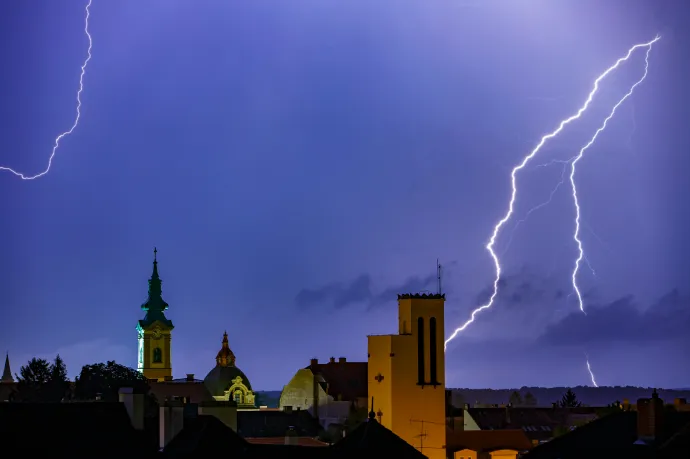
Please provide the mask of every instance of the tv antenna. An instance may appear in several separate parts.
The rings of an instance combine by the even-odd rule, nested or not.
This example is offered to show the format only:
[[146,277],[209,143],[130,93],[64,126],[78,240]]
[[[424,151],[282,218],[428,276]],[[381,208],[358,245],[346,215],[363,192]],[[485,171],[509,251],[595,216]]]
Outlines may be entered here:
[[442,267],[440,263],[438,257],[437,260],[437,274],[438,290],[438,294],[441,295],[442,293]]

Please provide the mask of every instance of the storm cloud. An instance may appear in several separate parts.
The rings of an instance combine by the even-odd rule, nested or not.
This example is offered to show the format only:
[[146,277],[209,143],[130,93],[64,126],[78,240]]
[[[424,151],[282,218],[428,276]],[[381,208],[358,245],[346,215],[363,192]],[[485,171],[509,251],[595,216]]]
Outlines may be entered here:
[[[437,277],[436,273],[425,276],[411,276],[400,282],[376,289],[371,274],[364,273],[348,282],[335,282],[324,285],[318,288],[304,288],[297,293],[294,300],[295,305],[299,308],[308,308],[318,306],[329,306],[339,309],[354,305],[365,305],[367,310],[395,303],[398,294],[407,293],[414,293],[435,292],[437,288]],[[444,265],[444,278],[450,274],[448,270],[457,265],[457,262],[453,261]],[[452,285],[444,286],[445,293],[452,291]]]
[[662,296],[652,304],[645,308],[638,304],[632,295],[624,296],[607,304],[590,306],[586,310],[587,316],[577,309],[561,320],[549,326],[538,341],[544,344],[561,346],[619,342],[648,343],[674,340],[684,336],[690,323],[690,298],[675,289]]

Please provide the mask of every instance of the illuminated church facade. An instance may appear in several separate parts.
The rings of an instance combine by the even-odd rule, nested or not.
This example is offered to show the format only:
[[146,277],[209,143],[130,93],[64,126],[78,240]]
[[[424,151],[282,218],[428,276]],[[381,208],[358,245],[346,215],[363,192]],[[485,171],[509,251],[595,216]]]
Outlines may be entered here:
[[446,459],[446,420],[444,330],[444,294],[398,294],[398,334],[368,336],[368,399],[373,400],[375,417],[380,423],[431,459]]
[[[180,395],[184,395],[185,391],[184,387],[185,383],[194,384],[189,379],[173,380],[172,351],[172,332],[175,326],[165,315],[170,306],[162,299],[162,282],[158,272],[157,249],[154,249],[153,271],[149,283],[147,300],[140,307],[145,313],[144,318],[138,321],[136,328],[138,344],[137,370],[152,382],[167,383],[179,382]],[[218,401],[234,401],[239,409],[255,409],[255,396],[248,378],[236,365],[236,358],[229,346],[227,331],[222,338],[221,348],[216,356],[216,363],[203,380],[208,398]]]

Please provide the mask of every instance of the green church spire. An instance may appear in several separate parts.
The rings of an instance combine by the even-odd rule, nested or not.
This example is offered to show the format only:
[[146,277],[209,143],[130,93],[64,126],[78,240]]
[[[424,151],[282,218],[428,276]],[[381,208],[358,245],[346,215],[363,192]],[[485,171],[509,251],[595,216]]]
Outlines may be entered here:
[[167,310],[169,306],[162,298],[162,281],[159,276],[157,265],[157,250],[154,246],[154,253],[153,270],[152,275],[148,282],[149,285],[147,302],[141,305],[141,309],[145,311],[154,311],[161,312]]

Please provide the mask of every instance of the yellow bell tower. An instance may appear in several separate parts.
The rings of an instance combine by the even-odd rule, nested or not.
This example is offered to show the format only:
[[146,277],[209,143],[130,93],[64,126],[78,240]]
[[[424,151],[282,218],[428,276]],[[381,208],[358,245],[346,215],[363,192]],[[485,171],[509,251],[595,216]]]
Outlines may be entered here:
[[153,272],[150,280],[147,300],[140,308],[146,312],[145,318],[138,321],[137,327],[138,341],[138,369],[147,379],[160,380],[172,379],[171,348],[171,333],[174,327],[171,321],[166,318],[164,312],[169,306],[162,298],[162,281],[159,276],[157,266],[157,249],[154,248]]
[[376,335],[368,337],[368,396],[374,399],[374,410],[379,422],[431,459],[446,459],[446,451],[444,320],[445,294],[398,294],[398,309],[399,331],[398,335]]

